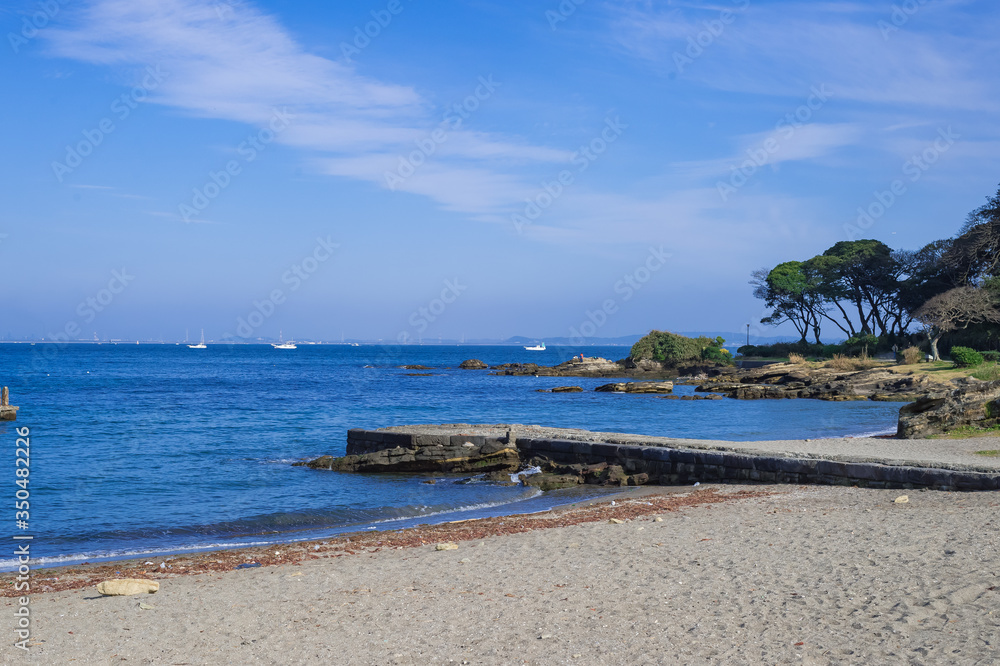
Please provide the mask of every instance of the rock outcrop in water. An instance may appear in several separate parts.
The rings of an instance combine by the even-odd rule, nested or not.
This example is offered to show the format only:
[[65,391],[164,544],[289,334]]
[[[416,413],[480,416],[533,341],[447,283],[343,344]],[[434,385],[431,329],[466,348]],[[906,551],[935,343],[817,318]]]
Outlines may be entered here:
[[1000,380],[991,382],[982,382],[972,379],[969,383],[959,388],[946,392],[929,394],[901,408],[898,422],[897,437],[906,438],[924,438],[963,427],[988,428],[1000,425]]
[[673,383],[669,381],[629,382],[605,384],[596,388],[595,391],[600,392],[632,393],[641,394],[661,394],[673,392]]
[[858,371],[844,371],[826,367],[814,368],[799,364],[779,363],[752,369],[720,368],[712,372],[711,376],[685,382],[698,384],[695,391],[719,393],[738,400],[806,398],[835,401],[867,400],[908,402],[916,400],[930,392],[954,388],[951,384],[930,378],[926,375],[903,375],[886,366]]
[[533,363],[509,363],[492,366],[495,375],[519,376],[531,375],[544,376],[614,378],[630,378],[652,380],[673,378],[683,374],[692,374],[711,370],[716,365],[709,363],[690,364],[671,366],[648,360],[634,362],[630,359],[615,361],[600,357],[582,357],[578,355],[564,362],[554,366],[544,366]]
[[298,465],[318,469],[354,472],[395,472],[406,473],[429,472],[452,473],[480,473],[498,471],[516,471],[522,463],[509,435],[495,437],[473,434],[430,433],[413,435],[395,432],[369,432],[362,438],[360,430],[350,430],[348,434],[347,455],[343,457],[324,456]]

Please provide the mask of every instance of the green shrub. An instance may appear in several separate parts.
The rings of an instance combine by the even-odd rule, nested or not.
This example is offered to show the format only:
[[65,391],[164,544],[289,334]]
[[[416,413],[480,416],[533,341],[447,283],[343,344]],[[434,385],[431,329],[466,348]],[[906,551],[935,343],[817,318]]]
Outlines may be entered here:
[[721,344],[711,344],[700,351],[703,360],[711,361],[717,363],[728,365],[733,363],[732,357],[728,350],[721,347]]
[[968,347],[956,346],[951,348],[950,353],[951,358],[957,367],[975,367],[984,363],[984,357],[978,352]]
[[836,355],[842,353],[842,345],[831,344],[829,345],[823,345],[820,355],[827,358],[832,358]]
[[664,331],[654,330],[634,344],[629,355],[635,361],[650,359],[672,364],[695,360],[708,360],[719,363],[729,364],[733,361],[728,351],[721,349],[725,341],[722,337],[710,338],[703,336],[692,338]]
[[847,356],[859,356],[864,354],[873,355],[877,352],[880,342],[879,337],[872,335],[859,335],[847,339],[841,346],[841,353]]
[[979,353],[983,356],[983,357],[986,362],[996,363],[1000,362],[1000,351],[983,351]]
[[776,343],[772,345],[745,345],[738,348],[737,353],[745,357],[788,357],[792,354],[797,354],[804,357],[821,356],[832,356],[832,351],[828,354],[824,351],[828,348],[839,350],[838,346],[799,342],[790,343]]

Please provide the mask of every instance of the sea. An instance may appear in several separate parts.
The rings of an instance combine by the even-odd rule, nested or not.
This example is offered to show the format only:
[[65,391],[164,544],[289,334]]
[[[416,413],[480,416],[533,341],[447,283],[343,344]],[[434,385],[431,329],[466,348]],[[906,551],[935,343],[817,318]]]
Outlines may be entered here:
[[[543,493],[527,486],[490,483],[478,477],[453,475],[428,485],[429,475],[366,475],[313,470],[292,464],[326,454],[344,455],[347,429],[435,423],[517,423],[675,437],[747,441],[893,433],[900,403],[799,400],[666,400],[657,396],[595,393],[603,379],[490,375],[490,371],[458,369],[459,362],[475,357],[491,365],[511,362],[560,363],[578,352],[617,360],[628,355],[628,347],[561,348],[533,351],[511,346],[361,345],[315,344],[282,351],[267,345],[209,344],[206,350],[171,344],[20,344],[0,344],[0,384],[10,387],[11,403],[21,408],[16,422],[0,422],[0,505],[8,508],[0,517],[9,535],[32,536],[31,555],[36,567],[327,538],[347,532],[394,529],[467,518],[536,512],[613,491],[589,487]],[[16,428],[30,429],[30,472],[26,489],[16,486]],[[18,490],[28,490],[30,509],[27,524],[16,524],[14,504]],[[564,385],[581,385],[583,393],[544,393],[537,390]],[[16,569],[16,561],[0,552],[0,570]],[[693,386],[676,386],[678,395],[693,393]],[[404,369],[403,365],[424,365],[428,370]]]

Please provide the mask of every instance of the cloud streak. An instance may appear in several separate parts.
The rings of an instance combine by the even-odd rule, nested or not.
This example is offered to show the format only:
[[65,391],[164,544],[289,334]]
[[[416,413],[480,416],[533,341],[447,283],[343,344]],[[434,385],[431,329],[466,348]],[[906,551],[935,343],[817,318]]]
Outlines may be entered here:
[[[398,160],[441,124],[433,115],[436,109],[413,88],[364,77],[351,65],[310,54],[289,35],[276,19],[243,2],[219,13],[212,5],[192,0],[99,0],[78,11],[72,24],[47,32],[54,55],[101,65],[135,67],[154,63],[171,73],[168,81],[149,96],[152,102],[178,109],[193,117],[229,120],[265,128],[277,107],[290,109],[296,120],[276,141],[311,153],[323,172],[385,185],[385,171],[394,169]],[[398,189],[431,198],[447,209],[481,214],[499,209],[529,185],[507,167],[561,162],[570,159],[571,152],[528,144],[516,137],[470,131],[457,116],[447,129],[447,137],[424,169]]]

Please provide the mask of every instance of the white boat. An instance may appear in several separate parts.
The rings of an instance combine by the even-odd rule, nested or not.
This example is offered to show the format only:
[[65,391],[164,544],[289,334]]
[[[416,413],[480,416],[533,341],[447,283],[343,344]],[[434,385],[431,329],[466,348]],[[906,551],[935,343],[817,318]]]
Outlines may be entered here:
[[283,332],[279,331],[279,343],[271,343],[273,348],[278,349],[295,349],[297,348],[296,344],[292,341],[284,342],[282,333]]
[[205,343],[204,334],[203,328],[201,331],[201,340],[199,344],[193,345],[189,344],[188,347],[194,349],[206,349],[207,347]]
[[524,349],[530,351],[544,351],[546,348],[544,341],[534,346],[525,346]]

